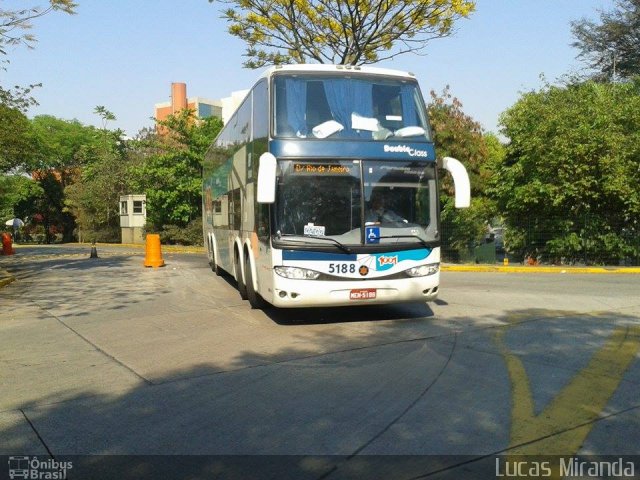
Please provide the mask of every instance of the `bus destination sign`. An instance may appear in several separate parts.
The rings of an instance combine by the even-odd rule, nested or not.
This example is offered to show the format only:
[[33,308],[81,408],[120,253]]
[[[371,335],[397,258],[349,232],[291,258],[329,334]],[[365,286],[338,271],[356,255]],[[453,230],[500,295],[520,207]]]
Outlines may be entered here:
[[326,175],[333,175],[350,174],[351,170],[349,166],[334,164],[301,163],[294,163],[294,173],[300,173]]

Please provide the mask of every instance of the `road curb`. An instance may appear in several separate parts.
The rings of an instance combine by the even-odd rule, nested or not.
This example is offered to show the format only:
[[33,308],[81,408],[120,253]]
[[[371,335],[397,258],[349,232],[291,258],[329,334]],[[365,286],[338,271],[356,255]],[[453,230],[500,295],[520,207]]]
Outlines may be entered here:
[[[198,246],[188,246],[170,245],[166,245],[162,244],[161,247],[163,252],[176,253],[205,253],[205,248]],[[102,246],[109,247],[132,248],[143,250],[146,248],[145,244],[126,244],[104,243],[95,243],[96,247],[99,248]],[[78,243],[77,245],[85,245],[90,246],[93,244],[87,243]]]
[[502,266],[480,265],[442,265],[440,270],[455,272],[476,272],[521,273],[540,273],[563,274],[640,274],[640,267],[572,267],[550,266]]

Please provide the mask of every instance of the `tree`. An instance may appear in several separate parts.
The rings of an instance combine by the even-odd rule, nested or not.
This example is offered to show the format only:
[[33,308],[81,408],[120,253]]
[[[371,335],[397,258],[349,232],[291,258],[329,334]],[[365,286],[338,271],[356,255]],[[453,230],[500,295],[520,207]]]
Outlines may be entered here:
[[355,0],[228,0],[224,2],[232,6],[223,13],[229,24],[229,33],[247,42],[245,67],[259,68],[265,65],[274,64],[317,62],[351,65],[369,64],[410,52],[422,52],[430,40],[450,35],[456,20],[469,16],[475,10],[475,1],[471,0]]
[[[32,21],[50,12],[58,10],[72,15],[78,5],[71,0],[49,0],[47,8],[35,7],[16,9],[8,9],[0,8],[0,69],[5,69],[8,60],[4,57],[8,56],[7,47],[23,44],[32,49],[36,40],[35,36],[28,32],[32,26]],[[29,107],[39,104],[30,94],[33,89],[42,84],[34,84],[27,87],[6,88],[0,85],[0,105],[25,113]],[[22,138],[17,141],[22,142]],[[0,168],[0,172],[4,169]]]
[[490,152],[480,125],[463,112],[461,102],[450,93],[449,86],[440,95],[432,91],[428,108],[439,160],[447,156],[456,158],[463,162],[470,176],[472,203],[469,209],[455,209],[454,204],[454,188],[449,175],[444,171],[439,171],[442,180],[441,201],[442,211],[441,215],[443,226],[442,230],[443,244],[451,249],[445,253],[453,260],[460,260],[466,255],[472,245],[481,241],[487,233],[487,227],[495,213],[495,207],[486,194],[486,186],[491,174]]
[[37,101],[29,95],[34,88],[42,86],[41,84],[33,84],[28,87],[24,87],[16,86],[12,89],[6,89],[0,86],[0,105],[1,105],[18,110],[24,113],[32,106],[38,105]]
[[202,198],[202,164],[205,153],[222,127],[222,121],[218,118],[196,119],[192,110],[185,109],[158,123],[165,133],[161,135],[153,134],[139,141],[137,156],[143,157],[141,164],[135,168],[135,178],[134,185],[138,192],[147,193],[147,223],[150,229],[157,231],[171,229],[182,229],[188,226],[190,222],[201,218]]
[[24,45],[32,49],[36,39],[34,35],[27,32],[32,28],[32,21],[53,11],[61,11],[70,14],[74,14],[77,4],[71,0],[49,0],[47,8],[42,8],[37,6],[12,10],[0,9],[0,55],[7,55],[7,46]]
[[9,107],[0,103],[0,131],[0,173],[8,172],[18,167],[27,163],[29,159],[29,155],[32,150],[32,142],[29,134],[30,130],[30,126],[29,121],[25,115],[17,109]]
[[520,246],[522,254],[543,254],[550,260],[578,261],[587,257],[596,262],[609,262],[640,255],[640,222],[640,189],[640,83],[640,79],[622,84],[601,84],[591,81],[564,87],[548,86],[525,94],[501,116],[502,133],[510,139],[506,155],[497,167],[491,191],[514,234],[514,247]]
[[94,241],[115,241],[119,239],[119,196],[130,192],[132,180],[132,171],[133,157],[130,153],[130,143],[124,139],[124,132],[118,129],[113,131],[107,129],[108,122],[116,119],[115,115],[103,106],[97,106],[93,111],[102,118],[103,126],[97,140],[78,152],[77,156],[80,160],[81,167],[75,176],[74,182],[66,186],[64,192],[65,196],[64,203],[67,211],[73,214],[78,228],[78,236],[80,241],[87,239]]
[[103,127],[103,131],[107,131],[107,125],[109,121],[116,121],[116,116],[112,112],[108,110],[103,106],[95,106],[94,113],[100,116],[102,120]]
[[27,217],[31,217],[37,213],[36,206],[44,196],[44,193],[38,182],[30,178],[20,175],[0,175],[0,220],[4,226],[4,221],[14,217],[17,217],[27,221]]
[[65,241],[71,241],[75,227],[75,219],[65,206],[64,199],[64,192],[66,188],[77,180],[81,167],[90,162],[100,145],[101,137],[97,130],[93,127],[83,125],[77,120],[68,121],[47,115],[34,117],[31,123],[34,146],[27,164],[28,169],[33,175],[45,192],[44,200],[39,207],[48,242],[50,232],[62,233]]
[[0,125],[3,125],[0,129],[0,174],[21,168],[28,162],[29,156],[33,149],[32,140],[30,133],[30,125],[25,113],[28,108],[38,103],[29,95],[32,89],[40,85],[31,85],[25,88],[17,86],[12,89],[5,89],[0,86]]
[[[38,104],[30,95],[30,91],[41,84],[35,84],[28,87],[22,87],[6,88],[0,85],[0,124],[2,128],[0,132],[0,173],[20,167],[25,161],[24,154],[32,150],[28,145],[30,140],[26,134],[27,118],[23,115],[30,106]],[[32,26],[33,20],[56,10],[70,14],[74,13],[77,4],[70,0],[49,0],[46,9],[37,6],[17,9],[8,9],[0,8],[0,68],[6,69],[7,47],[23,44],[31,49],[36,40],[34,34],[28,33]]]
[[596,78],[615,79],[614,77],[629,78],[640,73],[640,0],[617,0],[617,9],[610,12],[600,12],[600,24],[584,19],[572,23],[572,33],[576,40],[572,45],[580,50],[579,58],[583,58],[591,68],[597,71]]

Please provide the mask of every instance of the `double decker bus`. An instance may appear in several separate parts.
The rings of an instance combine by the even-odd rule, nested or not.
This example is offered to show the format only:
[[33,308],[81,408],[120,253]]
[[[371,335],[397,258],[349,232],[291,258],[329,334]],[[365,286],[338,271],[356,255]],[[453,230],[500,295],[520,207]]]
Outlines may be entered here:
[[[207,152],[203,166],[203,233],[210,266],[219,275],[223,269],[235,278],[241,297],[248,300],[253,308],[262,308],[266,302],[280,308],[378,304],[434,300],[438,293],[440,274],[440,221],[436,156],[423,98],[414,74],[387,69],[328,65],[288,65],[269,68],[253,86]],[[469,178],[463,165],[455,159],[445,158],[441,165],[453,175],[457,208],[470,205]]]

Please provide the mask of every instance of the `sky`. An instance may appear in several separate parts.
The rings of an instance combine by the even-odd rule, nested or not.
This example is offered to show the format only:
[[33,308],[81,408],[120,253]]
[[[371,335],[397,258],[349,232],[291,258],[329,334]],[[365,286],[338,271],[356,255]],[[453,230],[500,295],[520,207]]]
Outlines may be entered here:
[[[108,128],[121,128],[130,136],[153,124],[154,104],[169,101],[171,82],[186,82],[188,96],[216,99],[228,96],[234,91],[251,87],[262,71],[242,68],[244,43],[227,33],[227,22],[221,17],[222,3],[205,0],[78,0],[77,15],[53,13],[36,20],[32,30],[38,41],[33,50],[19,47],[9,49],[7,70],[0,72],[0,84],[6,88],[14,85],[43,84],[34,94],[40,105],[31,109],[27,115],[49,114],[64,119],[77,119],[85,124],[100,126],[102,121],[93,112],[96,106],[103,105],[118,118]],[[576,58],[577,50],[571,47],[570,22],[581,18],[598,19],[600,11],[613,9],[614,0],[476,0],[476,10],[469,18],[458,21],[454,36],[431,41],[424,55],[406,54],[375,66],[414,72],[417,77],[426,100],[431,89],[440,92],[448,85],[452,94],[462,102],[464,112],[480,123],[486,131],[499,133],[499,115],[516,102],[522,93],[542,87],[541,74],[550,83],[585,66]],[[3,9],[24,8],[25,3],[45,5],[43,0],[2,0]]]

